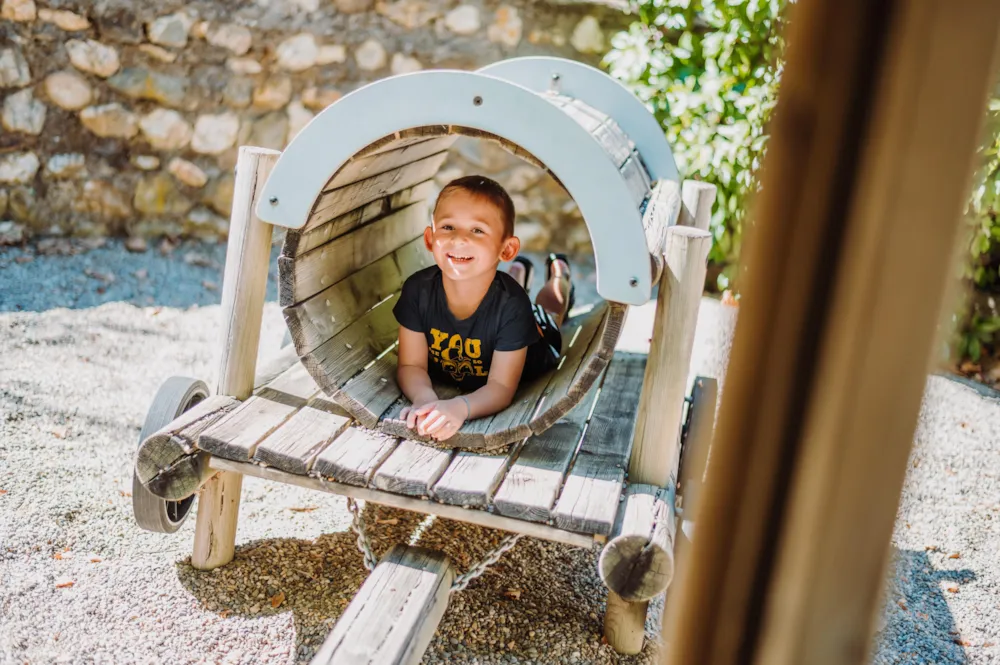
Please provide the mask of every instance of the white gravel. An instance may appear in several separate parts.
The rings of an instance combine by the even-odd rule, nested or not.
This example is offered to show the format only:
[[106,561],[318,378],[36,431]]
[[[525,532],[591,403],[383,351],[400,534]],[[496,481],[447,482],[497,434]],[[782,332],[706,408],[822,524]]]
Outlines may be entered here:
[[[235,562],[215,572],[199,573],[189,566],[194,518],[173,535],[150,534],[133,525],[130,500],[132,455],[146,409],[162,379],[177,373],[213,380],[218,320],[223,246],[183,246],[167,258],[154,251],[132,255],[114,242],[102,248],[73,256],[36,257],[28,263],[14,260],[35,250],[0,249],[0,663],[307,663],[365,577],[342,498],[251,478],[245,479]],[[898,561],[887,600],[887,625],[875,657],[877,663],[999,663],[1000,570],[1000,403],[944,378],[931,378],[894,543]],[[650,663],[656,658],[654,645],[633,659],[620,657],[600,641],[604,593],[595,570],[597,553],[525,538],[483,577],[454,597],[424,661],[428,663]],[[370,505],[366,509],[378,554],[419,532],[418,543],[443,549],[462,570],[498,542],[503,533]],[[695,363],[706,374],[722,370],[733,317],[732,311],[706,300],[698,335]],[[261,348],[276,348],[284,332],[271,284]],[[647,634],[656,637],[660,607],[657,603],[647,623]],[[582,294],[593,278],[581,268]],[[274,608],[270,600],[281,593],[284,601]]]

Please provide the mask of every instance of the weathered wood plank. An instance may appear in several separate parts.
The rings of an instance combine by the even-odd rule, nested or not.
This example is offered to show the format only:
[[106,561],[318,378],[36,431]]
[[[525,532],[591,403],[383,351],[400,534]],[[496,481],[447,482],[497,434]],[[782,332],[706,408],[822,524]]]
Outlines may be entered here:
[[253,455],[253,460],[288,472],[302,475],[308,473],[316,456],[347,428],[351,421],[350,416],[343,412],[335,413],[308,405],[299,410],[279,428],[260,442]]
[[334,481],[367,487],[373,474],[398,445],[399,439],[358,427],[349,427],[317,456],[312,468],[312,473]]
[[651,183],[649,178],[639,156],[638,152],[633,151],[620,170],[622,176],[637,208],[639,208],[644,200],[649,197],[651,187]]
[[411,274],[433,263],[433,256],[426,250],[422,236],[418,238],[293,307],[285,307],[283,313],[298,355],[305,355],[341,331],[355,320],[384,299],[399,291],[406,278]]
[[239,407],[201,434],[198,438],[198,448],[216,456],[239,461],[245,461],[251,459],[255,451],[257,444],[279,427],[303,406],[298,400],[277,401],[276,399],[254,395],[242,403]]
[[523,446],[516,460],[511,466],[492,502],[497,513],[514,518],[539,522],[548,521],[567,470],[580,443],[591,408],[600,386],[595,384],[587,395],[565,416],[546,430],[529,438]]
[[433,494],[438,501],[451,504],[482,508],[487,507],[506,472],[511,461],[511,455],[487,455],[464,452],[459,452],[440,479],[433,487]]
[[631,445],[646,359],[643,354],[617,354],[607,370],[601,392],[576,458],[553,512],[557,525],[564,529],[597,534],[609,534],[615,522]]
[[410,242],[421,234],[429,221],[426,202],[417,202],[319,247],[294,257],[278,257],[280,302],[281,306],[290,306],[307,299]]
[[674,575],[674,546],[675,516],[673,508],[673,491],[646,484],[631,484],[627,489],[624,503],[619,511],[611,537],[603,549],[598,564],[598,571],[606,586],[623,600],[630,602],[645,602],[667,589]]
[[300,362],[296,362],[272,380],[257,390],[256,394],[277,401],[283,401],[293,405],[304,406],[320,389],[304,365]]
[[453,455],[453,451],[438,448],[410,440],[403,440],[395,450],[376,472],[372,479],[372,483],[376,488],[391,492],[415,496],[429,496],[431,489],[447,468]]
[[419,663],[445,611],[455,572],[449,561],[442,553],[428,549],[397,544],[381,560],[346,609],[312,661],[311,665],[415,665]]
[[662,180],[657,182],[651,191],[649,200],[643,214],[643,224],[646,241],[652,260],[656,266],[654,273],[654,281],[658,281],[661,275],[664,263],[663,254],[666,248],[667,232],[670,227],[679,221],[682,211],[682,190],[674,180]]
[[302,363],[328,395],[336,395],[340,388],[394,343],[398,333],[398,325],[392,312],[397,295],[380,304],[332,338],[301,358]]
[[376,200],[347,212],[331,220],[318,224],[311,221],[301,229],[287,229],[281,255],[291,257],[307,252],[359,227],[418,201],[424,201],[434,192],[435,184],[433,180],[427,180],[414,186]]
[[348,185],[322,194],[318,199],[309,220],[309,224],[316,226],[377,199],[413,186],[428,179],[432,178],[447,157],[448,152],[442,152],[398,168]]
[[380,416],[396,402],[402,393],[395,379],[398,356],[394,350],[379,358],[375,363],[345,385],[336,397],[338,402],[344,405],[361,424],[369,428],[377,428]]
[[425,139],[400,147],[353,159],[343,166],[324,187],[324,193],[328,192],[366,178],[370,178],[431,156],[448,150],[457,137],[453,136],[441,136]]

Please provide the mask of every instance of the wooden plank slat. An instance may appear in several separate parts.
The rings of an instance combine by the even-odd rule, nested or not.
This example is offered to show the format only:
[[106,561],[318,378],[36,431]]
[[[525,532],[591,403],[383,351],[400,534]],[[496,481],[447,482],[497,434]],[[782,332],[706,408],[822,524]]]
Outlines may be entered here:
[[317,201],[308,223],[314,225],[318,225],[375,200],[413,186],[433,177],[448,156],[446,151],[381,174],[377,175],[322,194]]
[[399,291],[406,278],[411,274],[433,263],[433,256],[425,248],[422,237],[418,237],[409,243],[311,297],[294,306],[284,308],[283,313],[298,355],[305,355],[341,331],[381,301]]
[[398,357],[394,350],[381,357],[372,365],[345,385],[336,397],[338,402],[344,405],[364,427],[375,429],[378,425],[379,417],[397,401],[402,393],[395,379]]
[[618,509],[630,449],[645,367],[646,357],[641,354],[617,354],[607,371],[601,393],[576,458],[553,512],[557,526],[569,530],[606,535],[611,532]]
[[298,403],[304,406],[320,389],[304,365],[300,362],[296,362],[272,380],[256,391],[257,395],[268,397],[277,401],[283,401],[293,404]]
[[229,415],[202,433],[198,439],[198,448],[216,456],[239,461],[245,461],[251,459],[258,443],[280,426],[303,405],[294,402],[290,403],[254,395],[250,397]]
[[550,512],[583,435],[592,404],[599,390],[599,385],[595,384],[585,398],[560,420],[544,431],[529,438],[523,446],[516,460],[511,466],[493,500],[494,510],[505,516],[537,522],[546,522],[551,518]]
[[651,183],[648,175],[639,157],[638,152],[633,151],[620,170],[622,176],[637,208],[639,208],[644,200],[648,198],[651,190]]
[[395,450],[376,472],[371,480],[374,487],[390,492],[423,497],[430,495],[430,490],[447,468],[453,455],[453,451],[435,447],[410,440],[403,440]]
[[408,243],[419,236],[427,226],[429,220],[426,202],[417,202],[310,251],[293,257],[278,257],[280,302],[281,306],[291,306],[312,296]]
[[340,236],[392,212],[416,202],[428,199],[435,189],[434,180],[427,180],[408,188],[375,200],[327,221],[310,220],[302,229],[287,229],[281,255],[293,257],[318,247]]
[[397,339],[398,325],[392,312],[397,295],[380,304],[335,336],[301,358],[302,363],[328,395],[337,395],[340,388],[375,359]]
[[439,136],[423,139],[403,146],[353,159],[343,166],[324,187],[324,192],[328,192],[366,178],[370,178],[422,159],[448,150],[457,138],[456,136]]
[[465,452],[459,452],[440,479],[433,487],[433,495],[441,502],[472,507],[484,508],[489,505],[493,495],[507,471],[511,459],[510,455],[488,455]]
[[375,470],[379,467],[398,445],[399,439],[365,429],[356,427],[349,427],[318,455],[312,467],[313,474],[332,480],[353,485],[364,486],[368,485]]
[[456,506],[338,482],[329,482],[322,477],[297,475],[247,462],[238,462],[206,455],[210,469],[228,471],[282,483],[354,498],[423,514],[434,515],[475,525],[517,533],[579,547],[590,548],[594,542],[594,537],[562,530],[552,526],[505,517],[482,510],[471,510]]
[[308,405],[299,410],[279,428],[260,442],[253,455],[253,460],[292,473],[303,475],[308,473],[316,456],[347,428],[351,421],[350,417],[345,413],[335,413]]
[[397,544],[379,562],[346,609],[312,661],[310,665],[415,665],[419,663],[445,611],[455,571],[444,554],[429,549]]

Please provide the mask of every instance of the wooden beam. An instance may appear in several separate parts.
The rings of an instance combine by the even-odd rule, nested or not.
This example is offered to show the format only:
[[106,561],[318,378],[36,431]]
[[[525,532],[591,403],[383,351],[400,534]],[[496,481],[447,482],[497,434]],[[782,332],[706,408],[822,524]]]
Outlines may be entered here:
[[672,504],[673,496],[670,490],[643,484],[633,484],[628,487],[623,508],[619,513],[614,529],[600,556],[598,570],[602,580],[608,588],[624,601],[633,602],[647,601],[666,590],[672,580],[674,571],[674,558],[673,551],[675,520]]
[[[216,394],[226,395],[245,400],[253,390],[257,355],[270,255],[272,227],[259,219],[254,212],[258,196],[280,153],[276,151],[251,147],[240,147],[239,152],[223,284],[221,348]],[[242,476],[224,474],[204,484],[199,500],[191,565],[198,569],[212,569],[226,564],[233,559]]]
[[660,661],[674,665],[855,665],[867,658],[887,564],[887,556],[917,418],[961,228],[960,218],[988,90],[997,67],[1000,6],[995,0],[803,0],[796,5],[788,39],[789,49],[754,216],[757,223],[745,245],[746,279],[707,480],[695,518],[697,526],[689,558],[682,563],[665,619],[666,647]]
[[488,528],[497,529],[589,549],[596,540],[593,535],[574,533],[546,525],[502,516],[483,510],[468,509],[453,505],[424,500],[383,491],[336,482],[329,482],[322,478],[301,476],[245,462],[238,462],[212,457],[209,461],[211,468],[222,471],[232,471],[265,479],[350,497],[387,506],[446,518]]
[[310,665],[418,665],[447,607],[451,584],[455,577],[455,570],[443,553],[428,549],[398,544],[384,555],[339,619],[335,627],[312,660]]

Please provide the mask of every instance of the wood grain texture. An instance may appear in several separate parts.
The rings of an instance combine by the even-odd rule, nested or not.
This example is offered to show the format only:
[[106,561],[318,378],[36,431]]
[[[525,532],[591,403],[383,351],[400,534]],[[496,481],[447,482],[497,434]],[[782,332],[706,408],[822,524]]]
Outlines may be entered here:
[[667,232],[670,227],[677,223],[682,212],[682,192],[677,183],[671,180],[661,180],[653,187],[643,215],[643,223],[644,231],[651,258],[655,266],[653,283],[657,283],[661,277],[664,260],[663,255],[666,248]]
[[[270,257],[272,227],[259,219],[254,212],[262,189],[279,155],[277,151],[251,147],[239,147],[221,301],[222,319],[220,337],[222,343],[219,355],[217,394],[244,399],[253,391],[262,316]],[[197,569],[211,569],[227,563],[233,559],[242,477],[223,474],[206,482],[199,498],[191,565]]]
[[463,451],[457,454],[441,478],[433,487],[433,495],[441,502],[472,507],[485,508],[489,505],[495,492],[506,472],[511,459],[509,455],[491,455],[477,454]]
[[625,471],[628,461],[646,358],[643,354],[616,354],[605,376],[601,391],[577,455],[553,512],[556,523],[560,528],[587,533],[610,535],[618,511]]
[[383,197],[414,186],[433,177],[447,157],[448,152],[442,152],[395,169],[322,194],[318,197],[306,226],[318,226],[350,211]]
[[644,629],[648,602],[632,603],[623,600],[612,591],[609,591],[604,621],[604,636],[617,653],[624,655],[635,655],[642,651],[645,634]]
[[403,440],[372,477],[372,485],[379,489],[400,494],[423,497],[429,496],[432,488],[447,468],[453,456],[453,450],[444,450],[410,440]]
[[215,456],[241,461],[246,461],[252,459],[258,443],[273,432],[304,405],[295,401],[281,401],[259,396],[252,396],[224,418],[203,432],[198,439],[198,448]]
[[673,508],[673,491],[644,484],[633,484],[628,486],[622,508],[619,512],[613,531],[599,558],[598,571],[604,584],[623,600],[630,602],[647,601],[666,590],[674,575],[674,546],[675,514]]
[[706,258],[711,245],[711,235],[699,229],[676,226],[669,228],[664,270],[660,282],[654,328],[635,430],[635,441],[629,465],[629,474],[632,482],[648,483],[660,487],[676,482],[680,429],[696,326],[706,272]]
[[280,304],[284,307],[291,306],[309,298],[410,242],[422,234],[429,222],[428,209],[425,202],[417,202],[332,241],[293,258],[283,256],[278,258]]
[[373,474],[398,445],[400,440],[366,429],[352,426],[331,442],[316,458],[312,468],[313,474],[335,481],[360,486],[367,486]]
[[398,357],[394,350],[379,359],[372,365],[346,384],[335,396],[338,403],[343,405],[363,426],[373,429],[377,427],[380,416],[398,400],[402,393],[395,379]]
[[440,136],[421,140],[398,147],[350,160],[334,175],[324,188],[325,193],[361,180],[395,170],[400,167],[448,150],[457,138],[456,136]]
[[599,390],[599,385],[594,385],[586,397],[565,416],[548,429],[527,439],[503,480],[493,500],[494,509],[499,513],[510,517],[538,522],[548,521],[566,473],[578,448],[594,400]]
[[337,437],[349,426],[351,419],[346,413],[335,413],[310,406],[305,406],[300,409],[279,428],[261,441],[252,457],[254,461],[292,473],[301,474],[308,473],[315,458]]
[[448,560],[442,553],[428,549],[397,544],[381,560],[342,614],[334,628],[312,660],[310,665],[418,665],[445,611],[455,571]]
[[570,532],[546,525],[506,517],[483,510],[472,510],[453,505],[391,493],[368,487],[362,487],[340,482],[330,482],[316,475],[306,476],[297,475],[247,462],[237,462],[220,458],[209,457],[210,467],[218,471],[231,471],[272,481],[349,497],[428,515],[436,515],[444,518],[562,543],[576,547],[591,548],[596,540],[591,536]]
[[335,284],[294,306],[284,308],[283,314],[298,355],[305,355],[341,331],[381,301],[399,291],[404,281],[410,274],[433,264],[433,256],[426,250],[422,237],[418,237],[402,247],[352,274]]
[[327,243],[340,236],[377,219],[416,202],[428,199],[435,189],[434,180],[426,180],[404,190],[391,194],[349,211],[331,220],[318,224],[307,223],[301,230],[287,229],[281,255],[288,257],[295,257]]

